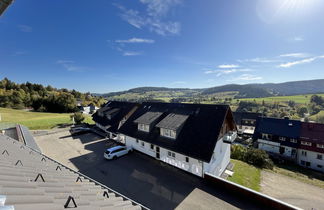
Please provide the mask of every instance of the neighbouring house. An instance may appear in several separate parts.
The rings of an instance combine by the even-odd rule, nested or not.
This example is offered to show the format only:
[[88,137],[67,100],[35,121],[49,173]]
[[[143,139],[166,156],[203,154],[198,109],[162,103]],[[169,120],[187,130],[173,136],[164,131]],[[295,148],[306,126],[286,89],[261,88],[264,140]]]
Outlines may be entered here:
[[231,109],[228,105],[183,104],[175,103],[144,102],[140,106],[118,130],[124,140],[126,145],[134,149],[159,160],[198,176],[203,177],[205,172],[218,176],[224,172],[230,161],[230,146],[236,137],[236,128]]
[[253,140],[258,143],[258,148],[266,151],[272,156],[286,159],[296,161],[297,155],[297,151],[300,143],[299,138],[301,126],[301,122],[296,120],[282,119],[273,118],[259,117],[257,120],[255,131],[253,136]]
[[243,112],[233,112],[234,119],[237,126],[238,135],[244,137],[248,138],[253,136],[255,128],[257,118],[260,117],[261,117],[262,114],[261,113]]
[[302,122],[301,124],[300,141],[300,146],[298,152],[298,164],[302,166],[310,168],[324,172],[324,124]]
[[97,110],[97,112],[92,115],[92,117],[96,124],[96,126],[106,133],[109,138],[113,138],[122,142],[123,143],[125,143],[124,139],[117,135],[117,131],[125,122],[135,111],[138,108],[139,104],[135,103],[127,102],[109,101],[101,108]]
[[99,108],[92,104],[91,104],[87,106],[79,106],[80,113],[81,112],[84,114],[91,114],[97,111]]

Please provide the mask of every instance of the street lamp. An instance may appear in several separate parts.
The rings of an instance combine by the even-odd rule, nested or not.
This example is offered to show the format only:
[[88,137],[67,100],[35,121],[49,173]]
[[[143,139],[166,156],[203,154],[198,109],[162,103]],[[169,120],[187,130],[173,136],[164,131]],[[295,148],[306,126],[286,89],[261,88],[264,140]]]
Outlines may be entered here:
[[0,0],[0,17],[7,8],[13,1],[14,0]]

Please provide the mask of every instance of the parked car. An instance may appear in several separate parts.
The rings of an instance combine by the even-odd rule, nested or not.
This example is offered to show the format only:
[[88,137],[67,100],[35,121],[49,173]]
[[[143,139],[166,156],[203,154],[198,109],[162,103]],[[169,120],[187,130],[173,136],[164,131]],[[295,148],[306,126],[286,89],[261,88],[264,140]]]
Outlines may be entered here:
[[76,128],[71,128],[70,131],[72,135],[77,135],[89,132],[91,131],[91,128],[78,127]]
[[107,149],[104,154],[104,158],[109,159],[117,159],[115,158],[120,157],[127,154],[133,150],[134,149],[124,146],[114,146],[114,147]]

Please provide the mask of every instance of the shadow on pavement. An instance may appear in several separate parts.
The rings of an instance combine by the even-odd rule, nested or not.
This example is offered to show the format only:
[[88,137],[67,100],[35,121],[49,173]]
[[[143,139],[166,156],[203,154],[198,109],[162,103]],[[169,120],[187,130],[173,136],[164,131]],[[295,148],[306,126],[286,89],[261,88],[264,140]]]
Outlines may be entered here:
[[223,190],[211,186],[203,179],[187,173],[140,153],[134,152],[125,156],[121,157],[116,160],[105,160],[102,155],[109,144],[107,140],[85,145],[85,149],[93,152],[69,160],[78,168],[78,170],[82,173],[121,193],[130,198],[152,209],[175,209],[196,187],[214,196],[223,201],[241,209],[255,209],[259,207],[253,205],[253,201],[246,200],[241,199]]

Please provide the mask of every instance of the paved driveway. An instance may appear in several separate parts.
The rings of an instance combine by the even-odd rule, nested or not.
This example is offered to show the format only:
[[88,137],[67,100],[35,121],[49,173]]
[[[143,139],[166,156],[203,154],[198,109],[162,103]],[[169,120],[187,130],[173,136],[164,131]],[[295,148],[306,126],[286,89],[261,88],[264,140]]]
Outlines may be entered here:
[[261,190],[264,193],[273,197],[307,210],[324,209],[324,189],[308,184],[299,181],[290,177],[275,173],[266,171],[262,171],[262,175]]
[[[82,173],[102,183],[115,190],[140,203],[153,209],[174,209],[180,204],[181,209],[188,209],[187,206],[192,206],[192,209],[243,209],[253,209],[258,207],[253,205],[253,201],[242,200],[225,192],[221,189],[216,189],[210,186],[202,179],[193,175],[184,172],[140,153],[134,152],[126,156],[121,157],[116,160],[107,160],[103,159],[103,153],[108,144],[107,140],[103,140],[92,134],[87,134],[75,137],[71,137],[67,131],[44,136],[37,136],[36,140],[39,146],[44,153],[70,167],[77,169]],[[196,206],[188,205],[193,203],[197,204]]]

